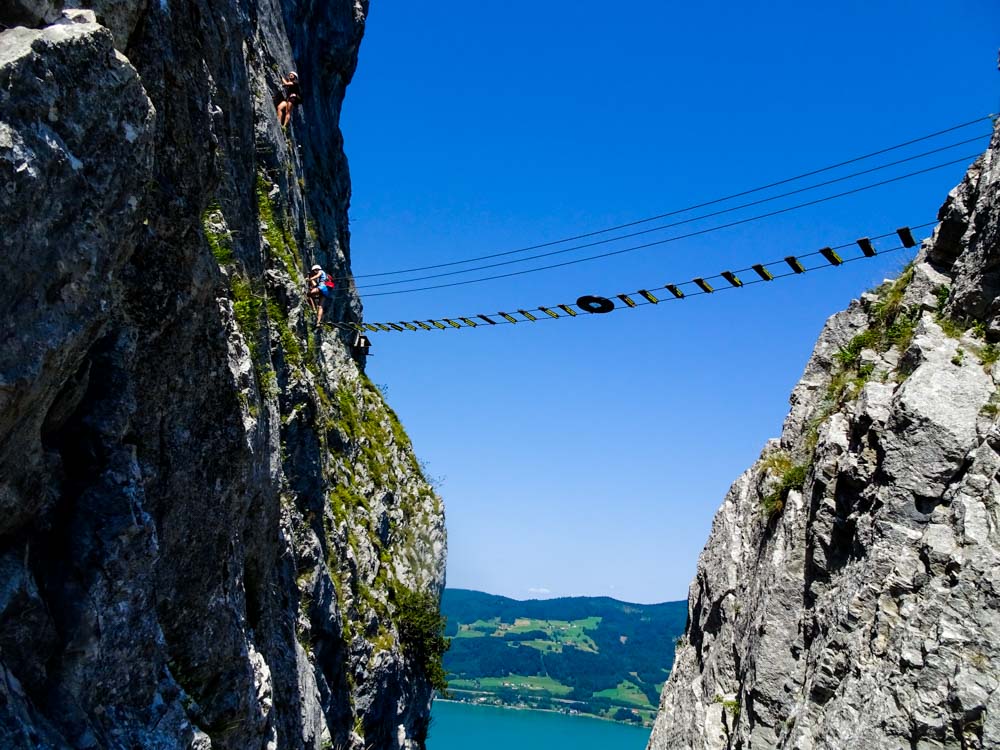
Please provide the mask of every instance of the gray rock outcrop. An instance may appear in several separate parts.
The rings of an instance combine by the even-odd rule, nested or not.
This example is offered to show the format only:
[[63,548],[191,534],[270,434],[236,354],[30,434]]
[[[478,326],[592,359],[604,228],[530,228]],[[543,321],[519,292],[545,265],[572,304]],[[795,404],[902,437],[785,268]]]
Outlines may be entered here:
[[648,746],[653,750],[728,748],[991,748],[1000,746],[1000,403],[997,362],[1000,352],[1000,134],[997,130],[988,149],[940,210],[938,227],[900,277],[867,294],[828,321],[793,395],[780,439],[767,444],[759,461],[734,483],[718,512],[689,591],[689,620]]
[[[407,619],[435,609],[444,583],[445,534],[442,503],[424,477],[405,432],[370,380],[348,333],[328,326],[318,331],[304,297],[304,270],[317,261],[340,281],[325,314],[334,321],[360,321],[361,308],[350,277],[348,209],[350,182],[338,120],[364,28],[367,3],[360,0],[96,0],[85,10],[59,0],[16,0],[0,9],[0,373],[0,747],[17,748],[420,749],[427,731],[435,653]],[[306,96],[286,133],[277,123],[274,101],[282,73],[295,68]]]

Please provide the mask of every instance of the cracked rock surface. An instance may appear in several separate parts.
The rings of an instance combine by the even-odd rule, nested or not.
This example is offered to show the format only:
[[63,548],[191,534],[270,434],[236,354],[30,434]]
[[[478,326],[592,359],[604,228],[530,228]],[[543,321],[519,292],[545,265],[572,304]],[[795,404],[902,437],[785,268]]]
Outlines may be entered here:
[[1000,747],[1000,395],[997,390],[1000,318],[1000,135],[995,131],[991,145],[941,207],[938,226],[904,274],[865,295],[828,321],[793,395],[781,437],[767,444],[759,461],[734,483],[717,513],[689,592],[689,619],[648,746],[652,750],[747,748],[962,748]]
[[[407,636],[402,600],[435,605],[443,588],[446,545],[442,502],[424,477],[404,429],[365,370],[348,332],[329,326],[319,329],[304,299],[304,270],[317,262],[341,281],[326,310],[328,321],[357,322],[362,310],[350,276],[349,175],[338,121],[363,34],[368,2],[355,0],[94,0],[81,9],[61,0],[17,0],[0,6],[0,372],[0,748],[217,749],[311,748],[415,750],[424,746],[432,694],[425,655]],[[281,73],[298,70],[306,99],[284,132],[274,115]]]

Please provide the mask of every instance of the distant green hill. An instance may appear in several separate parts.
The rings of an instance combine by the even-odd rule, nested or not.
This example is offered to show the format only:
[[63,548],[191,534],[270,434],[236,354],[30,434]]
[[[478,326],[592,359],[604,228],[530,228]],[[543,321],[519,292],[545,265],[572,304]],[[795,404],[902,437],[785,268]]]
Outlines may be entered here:
[[464,589],[445,589],[441,608],[448,621],[446,633],[453,640],[444,660],[454,698],[462,701],[549,709],[590,714],[625,721],[650,723],[655,713],[661,689],[673,663],[674,640],[684,632],[688,606],[684,601],[650,605],[631,604],[604,597],[579,597],[521,601]]

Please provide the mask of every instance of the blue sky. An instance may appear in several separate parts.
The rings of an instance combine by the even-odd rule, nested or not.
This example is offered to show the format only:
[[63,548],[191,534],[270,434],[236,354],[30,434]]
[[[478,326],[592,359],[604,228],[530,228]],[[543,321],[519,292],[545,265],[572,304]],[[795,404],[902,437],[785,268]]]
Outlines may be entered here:
[[[733,4],[559,0],[534,5],[482,0],[473,4],[373,2],[358,69],[341,118],[353,179],[351,222],[354,272],[359,276],[509,250],[679,208],[810,170],[997,111],[1000,101],[996,60],[1000,7],[993,1]],[[441,477],[449,530],[448,584],[512,596],[601,595],[642,602],[683,599],[716,510],[730,484],[780,429],[788,399],[826,318],[903,266],[909,257],[897,253],[768,285],[603,316],[475,330],[373,335],[370,377],[383,385],[432,475]],[[572,302],[583,293],[611,294],[691,279],[930,221],[966,166],[962,164],[774,218],[610,258],[493,282],[409,294],[370,296],[400,287],[361,288],[367,320],[413,320]],[[986,139],[918,162],[801,196],[805,200],[979,152]],[[863,168],[989,132],[986,123],[866,164]],[[400,278],[358,278],[359,285]]]

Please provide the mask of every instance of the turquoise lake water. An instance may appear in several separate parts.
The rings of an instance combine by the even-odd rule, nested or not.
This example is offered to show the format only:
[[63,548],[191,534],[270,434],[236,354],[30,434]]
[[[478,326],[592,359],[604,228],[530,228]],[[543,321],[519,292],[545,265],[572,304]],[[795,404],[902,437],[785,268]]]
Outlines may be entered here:
[[517,710],[435,701],[432,712],[432,720],[427,745],[428,750],[551,750],[644,750],[651,730],[600,720],[539,711]]

